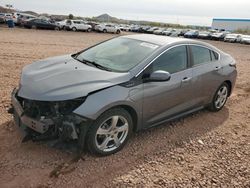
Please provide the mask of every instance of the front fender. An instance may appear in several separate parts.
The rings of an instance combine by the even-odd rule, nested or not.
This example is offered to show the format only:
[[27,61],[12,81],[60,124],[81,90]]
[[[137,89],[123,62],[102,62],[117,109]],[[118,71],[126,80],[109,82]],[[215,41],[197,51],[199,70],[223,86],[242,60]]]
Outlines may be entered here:
[[130,99],[129,93],[131,88],[122,87],[122,86],[117,85],[113,87],[112,87],[99,91],[96,92],[88,96],[85,102],[79,107],[74,111],[74,113],[87,118],[93,120],[97,119],[101,114],[107,110],[116,106],[125,105],[130,107],[134,109],[136,111],[139,121],[139,114],[141,114],[141,105],[143,104],[134,102]]

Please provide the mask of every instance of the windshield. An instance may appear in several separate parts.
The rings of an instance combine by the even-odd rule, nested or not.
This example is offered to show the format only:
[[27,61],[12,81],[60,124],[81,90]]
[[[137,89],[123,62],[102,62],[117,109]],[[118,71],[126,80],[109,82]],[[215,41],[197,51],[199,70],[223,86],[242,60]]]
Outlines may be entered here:
[[100,44],[89,49],[77,55],[76,59],[82,62],[91,62],[95,64],[115,72],[126,72],[128,71],[137,65],[148,56],[160,46],[153,44],[137,40],[125,38],[115,38]]

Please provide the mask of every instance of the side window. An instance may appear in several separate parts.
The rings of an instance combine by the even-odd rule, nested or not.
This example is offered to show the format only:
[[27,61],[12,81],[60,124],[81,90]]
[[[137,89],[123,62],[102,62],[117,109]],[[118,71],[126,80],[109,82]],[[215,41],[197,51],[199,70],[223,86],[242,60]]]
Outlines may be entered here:
[[204,47],[196,46],[191,46],[191,50],[193,55],[193,62],[194,66],[197,65],[209,62],[211,62],[211,59],[210,50]]
[[155,60],[152,65],[152,69],[153,71],[162,70],[169,72],[170,74],[178,72],[186,69],[187,67],[187,50],[186,46],[180,46],[171,49],[167,51]]

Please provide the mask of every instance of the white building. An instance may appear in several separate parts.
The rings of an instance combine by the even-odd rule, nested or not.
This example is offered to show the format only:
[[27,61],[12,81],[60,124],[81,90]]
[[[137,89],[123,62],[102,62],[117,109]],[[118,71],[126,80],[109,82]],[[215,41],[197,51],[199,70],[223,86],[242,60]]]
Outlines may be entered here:
[[222,29],[230,31],[234,31],[239,29],[243,29],[243,30],[247,29],[250,30],[250,19],[220,19],[217,18],[213,19],[212,25],[212,29]]

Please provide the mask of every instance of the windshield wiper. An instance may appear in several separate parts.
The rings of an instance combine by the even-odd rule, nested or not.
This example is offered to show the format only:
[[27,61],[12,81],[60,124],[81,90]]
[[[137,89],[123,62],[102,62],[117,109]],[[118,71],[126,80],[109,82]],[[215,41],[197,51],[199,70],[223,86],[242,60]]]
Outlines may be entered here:
[[81,62],[90,66],[93,66],[100,69],[108,71],[113,72],[113,70],[109,68],[96,63],[97,62],[87,60],[85,59],[79,60],[81,59],[76,58],[77,60]]

